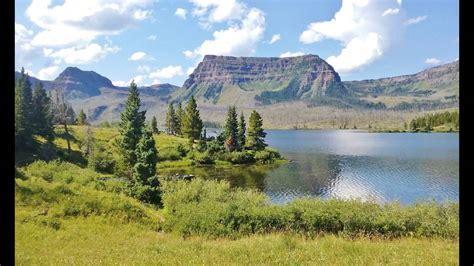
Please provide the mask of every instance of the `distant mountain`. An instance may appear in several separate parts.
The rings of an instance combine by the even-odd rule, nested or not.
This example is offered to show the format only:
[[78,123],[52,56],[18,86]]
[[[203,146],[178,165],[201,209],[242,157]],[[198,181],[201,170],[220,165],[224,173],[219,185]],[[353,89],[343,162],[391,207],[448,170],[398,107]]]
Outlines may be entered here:
[[384,78],[358,81],[345,81],[344,85],[359,98],[374,101],[391,99],[397,101],[402,107],[406,107],[413,102],[430,102],[442,104],[447,103],[457,104],[459,97],[459,60],[454,62],[430,68],[415,74]]
[[319,98],[324,97],[346,97],[349,93],[343,85],[337,72],[326,61],[315,55],[308,55],[284,58],[270,57],[241,57],[206,55],[186,81],[176,98],[187,99],[192,95],[206,103],[223,104],[234,102],[244,105],[270,104],[283,101]]

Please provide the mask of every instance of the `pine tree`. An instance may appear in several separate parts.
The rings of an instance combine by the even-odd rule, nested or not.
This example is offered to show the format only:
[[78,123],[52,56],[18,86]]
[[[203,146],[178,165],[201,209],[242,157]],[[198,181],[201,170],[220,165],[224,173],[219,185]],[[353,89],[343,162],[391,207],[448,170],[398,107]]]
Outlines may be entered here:
[[46,93],[41,82],[36,85],[32,98],[33,122],[32,124],[35,134],[45,137],[48,141],[52,141],[54,138],[53,117],[51,111],[51,99]]
[[170,102],[168,106],[168,110],[166,114],[166,125],[167,133],[171,135],[175,135],[176,133],[176,114],[172,103]]
[[32,142],[33,129],[32,126],[32,113],[33,115],[32,106],[32,95],[31,84],[27,73],[26,75],[22,67],[20,78],[16,81],[15,92],[15,145],[18,147],[28,147]]
[[238,131],[238,144],[240,148],[240,149],[244,149],[245,144],[246,142],[246,138],[245,134],[246,132],[246,127],[245,118],[243,112],[242,112],[240,117]]
[[152,132],[148,127],[144,127],[143,130],[142,135],[137,146],[136,153],[136,157],[137,161],[133,169],[133,175],[135,182],[136,182],[142,185],[148,185],[148,179],[156,174],[156,166],[158,159],[158,152],[155,146],[155,142],[153,137]]
[[247,133],[247,145],[250,149],[255,150],[262,150],[268,145],[264,143],[264,138],[266,137],[266,133],[264,131],[262,127],[263,125],[263,121],[259,113],[254,110],[253,110],[251,114],[249,119],[249,123]]
[[117,144],[119,148],[125,168],[124,170],[129,174],[131,170],[137,162],[136,151],[137,146],[142,134],[142,130],[145,122],[145,111],[139,111],[141,103],[137,86],[132,80],[129,89],[129,94],[125,106],[125,110],[121,114],[121,120],[119,124],[120,128],[119,129],[120,135],[117,141]]
[[153,116],[151,124],[152,132],[156,134],[160,133],[159,132],[157,125],[157,120],[155,116]]
[[195,100],[193,96],[191,96],[186,106],[182,121],[182,133],[185,138],[189,138],[191,142],[193,142],[200,137],[203,125],[202,121],[199,114],[199,110],[197,110],[197,105]]
[[227,116],[224,128],[224,134],[225,142],[224,144],[227,151],[231,152],[235,150],[239,150],[238,139],[237,141],[238,131],[238,123],[236,110],[235,106],[229,106],[227,114]]
[[177,136],[178,135],[182,135],[182,123],[184,112],[182,108],[182,106],[181,102],[179,102],[176,109],[176,124],[175,128]]
[[81,108],[81,110],[77,118],[77,125],[85,125],[89,124],[87,122],[87,117],[83,110]]

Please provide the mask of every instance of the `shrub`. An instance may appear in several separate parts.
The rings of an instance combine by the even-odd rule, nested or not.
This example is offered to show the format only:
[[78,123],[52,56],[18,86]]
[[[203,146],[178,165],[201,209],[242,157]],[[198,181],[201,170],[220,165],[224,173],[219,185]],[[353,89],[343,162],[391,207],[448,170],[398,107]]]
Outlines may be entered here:
[[210,155],[208,151],[203,152],[195,153],[194,158],[195,161],[200,164],[212,164],[214,163],[214,159]]
[[83,169],[78,166],[68,162],[64,162],[57,160],[49,162],[41,161],[36,161],[22,170],[30,176],[34,176],[42,179],[48,182],[57,181],[61,181],[65,183],[69,183],[73,182],[78,183],[85,185],[96,179],[97,173],[89,169]]
[[255,162],[255,159],[252,153],[253,152],[249,152],[243,151],[242,152],[238,152],[222,153],[220,157],[221,159],[222,160],[230,162],[233,164],[242,164]]
[[261,151],[257,151],[255,154],[255,160],[262,163],[271,163],[276,159],[280,159],[281,157],[281,155],[275,150],[268,147]]
[[96,171],[104,173],[113,173],[116,165],[116,162],[111,153],[106,151],[102,148],[97,148],[89,155],[88,160],[88,167]]
[[129,187],[128,192],[129,196],[130,196],[144,202],[153,204],[157,205],[161,205],[161,199],[160,182],[158,177],[154,176],[149,178],[145,184],[142,184],[138,182],[133,182],[129,183]]
[[173,161],[182,159],[181,158],[181,153],[176,150],[172,149],[162,149],[158,154],[158,161],[164,161],[168,160]]
[[271,205],[265,194],[253,191],[238,189],[231,189],[229,183],[220,181],[207,181],[199,179],[195,179],[189,182],[183,181],[163,181],[163,202],[166,217],[164,226],[165,230],[177,232],[182,235],[196,235],[237,237],[254,233],[285,232],[297,233],[311,236],[321,233],[331,233],[352,236],[364,235],[368,236],[375,235],[385,237],[395,237],[412,235],[419,237],[434,237],[455,238],[459,236],[459,205],[455,203],[438,204],[434,203],[421,203],[411,206],[402,206],[396,203],[381,205],[371,202],[364,202],[357,200],[347,200],[331,199],[327,200],[308,198],[296,200],[286,205]]

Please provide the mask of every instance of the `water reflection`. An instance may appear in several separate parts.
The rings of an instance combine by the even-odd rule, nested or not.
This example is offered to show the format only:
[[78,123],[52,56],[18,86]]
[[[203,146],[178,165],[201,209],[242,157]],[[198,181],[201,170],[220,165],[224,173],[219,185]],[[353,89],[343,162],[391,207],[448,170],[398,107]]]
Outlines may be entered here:
[[270,145],[277,148],[290,162],[280,166],[257,165],[245,166],[204,166],[162,171],[161,174],[191,174],[209,179],[224,179],[230,182],[231,186],[257,189],[264,192],[276,203],[284,203],[300,197],[309,196],[327,198],[333,197],[342,198],[357,198],[382,202],[397,200],[404,204],[409,204],[421,200],[433,199],[438,201],[449,200],[458,200],[459,188],[458,134],[379,134],[355,132],[327,131],[269,131],[267,138]]

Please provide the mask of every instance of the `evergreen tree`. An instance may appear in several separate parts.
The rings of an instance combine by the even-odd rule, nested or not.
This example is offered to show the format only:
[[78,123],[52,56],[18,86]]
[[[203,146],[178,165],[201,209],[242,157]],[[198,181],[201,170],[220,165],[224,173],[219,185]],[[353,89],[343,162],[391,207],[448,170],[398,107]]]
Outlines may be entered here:
[[157,120],[155,116],[153,116],[151,124],[152,132],[156,134],[160,133],[159,132],[157,125]]
[[31,84],[27,73],[26,75],[22,67],[20,78],[16,81],[15,92],[15,145],[18,147],[25,147],[29,146],[32,142],[33,129],[32,126],[32,113],[33,115],[32,106],[32,95]]
[[176,133],[176,114],[172,103],[170,102],[168,106],[168,110],[166,114],[166,125],[167,133],[171,135],[175,135]]
[[87,117],[83,110],[81,108],[81,110],[77,118],[77,125],[85,125],[89,124],[87,122]]
[[263,125],[263,121],[259,113],[254,110],[253,110],[249,118],[249,123],[247,133],[247,145],[250,149],[255,150],[262,150],[268,145],[264,143],[264,138],[266,137],[266,133],[264,131],[262,127]]
[[197,150],[200,152],[204,152],[207,148],[207,144],[206,139],[207,141],[207,135],[206,128],[204,128],[202,133],[199,139],[197,146]]
[[51,111],[51,100],[46,93],[41,82],[36,85],[32,98],[33,122],[32,124],[35,134],[45,137],[48,141],[52,141],[54,138],[53,117]]
[[241,150],[242,149],[243,149],[245,145],[246,141],[246,137],[245,135],[246,131],[246,127],[245,118],[243,112],[242,112],[240,117],[238,131],[238,144]]
[[158,152],[155,146],[155,142],[152,133],[151,129],[144,127],[142,134],[137,146],[136,153],[136,163],[133,169],[134,170],[133,175],[135,182],[136,182],[142,185],[148,185],[148,179],[156,175],[156,166],[158,159]]
[[184,112],[182,108],[182,106],[181,102],[179,102],[176,109],[176,124],[175,128],[177,136],[178,135],[182,135],[182,123]]
[[202,121],[199,114],[199,110],[197,110],[197,105],[195,100],[193,96],[191,96],[186,106],[182,121],[182,133],[185,138],[189,138],[191,142],[193,142],[200,137],[203,125]]
[[229,106],[227,114],[227,116],[224,128],[224,134],[225,142],[224,144],[227,151],[231,152],[235,150],[239,150],[238,139],[237,141],[238,131],[238,123],[236,110],[235,106]]
[[121,114],[120,128],[119,129],[120,135],[117,142],[124,165],[126,173],[130,174],[130,170],[134,167],[137,161],[136,153],[136,149],[141,136],[145,121],[145,111],[139,111],[141,103],[137,86],[132,80],[129,89],[129,94],[125,106],[125,110]]

